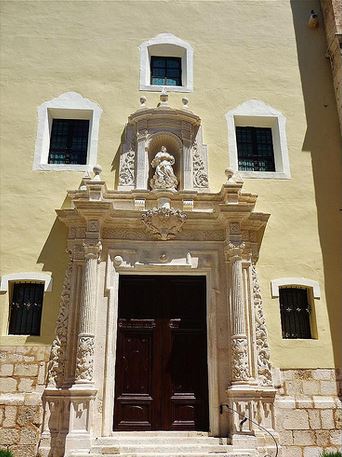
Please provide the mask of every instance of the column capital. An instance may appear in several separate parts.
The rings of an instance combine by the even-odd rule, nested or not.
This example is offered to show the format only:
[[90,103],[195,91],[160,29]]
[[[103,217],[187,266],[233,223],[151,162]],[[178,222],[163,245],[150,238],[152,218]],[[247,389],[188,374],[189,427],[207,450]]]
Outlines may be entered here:
[[85,259],[87,260],[92,259],[96,259],[98,260],[101,254],[102,250],[102,245],[101,241],[91,240],[93,241],[85,241],[83,244]]
[[231,241],[227,241],[225,242],[224,251],[226,259],[226,260],[232,262],[237,260],[241,260],[242,258],[243,253],[246,246],[244,242],[239,241],[241,242],[234,243]]

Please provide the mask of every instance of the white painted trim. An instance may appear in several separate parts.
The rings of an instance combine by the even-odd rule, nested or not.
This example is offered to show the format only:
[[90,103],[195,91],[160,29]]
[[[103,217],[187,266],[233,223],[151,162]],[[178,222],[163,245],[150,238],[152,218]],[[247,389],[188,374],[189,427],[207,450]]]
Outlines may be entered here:
[[[43,170],[60,171],[69,170],[82,172],[91,170],[97,164],[97,150],[99,130],[99,121],[103,110],[95,103],[83,97],[79,94],[75,92],[67,92],[52,100],[45,102],[38,107],[38,123],[34,157],[33,170]],[[88,143],[87,160],[87,164],[83,165],[65,164],[48,164],[48,159],[52,121],[55,118],[80,119],[90,120]]]
[[[161,92],[164,87],[171,92],[193,92],[193,49],[190,44],[170,33],[161,33],[151,39],[144,42],[139,46],[140,54],[140,90]],[[181,57],[182,61],[182,86],[168,86],[150,85],[150,59],[151,55],[155,55],[175,57]]]
[[284,286],[295,286],[302,287],[311,288],[313,292],[313,297],[316,299],[321,299],[321,294],[320,287],[318,282],[310,279],[298,277],[287,277],[281,278],[271,280],[271,289],[272,297],[279,297],[279,289]]
[[51,273],[34,272],[22,272],[18,273],[14,273],[1,276],[0,288],[0,292],[4,292],[4,293],[8,292],[8,282],[22,282],[31,281],[44,283],[44,292],[50,292],[52,289],[52,285],[53,281],[52,278]]
[[234,171],[238,171],[238,156],[236,136],[236,126],[244,126],[267,127],[272,128],[272,134],[275,164],[276,172],[239,171],[240,175],[245,178],[280,179],[289,179],[291,176],[290,171],[286,133],[286,119],[284,115],[272,107],[259,100],[252,99],[227,112],[226,116],[228,131],[228,151],[230,166]]

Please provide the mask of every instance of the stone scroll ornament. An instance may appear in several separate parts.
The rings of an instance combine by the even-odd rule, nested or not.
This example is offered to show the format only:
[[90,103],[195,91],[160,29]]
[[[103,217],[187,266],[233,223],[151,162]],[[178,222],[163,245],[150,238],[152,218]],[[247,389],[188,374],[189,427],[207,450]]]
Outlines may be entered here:
[[69,262],[66,270],[62,289],[59,313],[56,325],[56,335],[53,341],[51,349],[50,358],[48,365],[48,373],[47,380],[49,385],[60,387],[63,384],[65,375],[65,364],[67,348],[67,335],[69,316],[71,283],[72,267],[73,267],[72,260],[71,251],[67,251],[69,255]]
[[131,149],[125,153],[123,159],[121,166],[119,177],[119,184],[122,185],[132,185],[134,184],[135,176],[135,150]]
[[193,184],[195,188],[204,188],[208,187],[208,178],[205,167],[204,162],[198,150],[197,143],[195,142],[192,149],[193,151]]
[[176,191],[178,185],[178,181],[175,175],[172,167],[175,163],[175,159],[172,155],[168,153],[166,147],[162,146],[160,151],[156,155],[151,164],[155,171],[154,175],[150,181],[150,185],[153,190],[169,190]]
[[94,341],[94,336],[90,335],[84,335],[79,338],[79,344],[76,361],[76,366],[75,381],[93,381],[93,366],[94,350],[95,346]]
[[268,340],[268,336],[263,310],[262,299],[255,266],[253,264],[252,269],[253,297],[254,299],[255,319],[256,345],[257,353],[257,366],[259,382],[263,385],[272,385],[272,378],[270,358],[270,350]]

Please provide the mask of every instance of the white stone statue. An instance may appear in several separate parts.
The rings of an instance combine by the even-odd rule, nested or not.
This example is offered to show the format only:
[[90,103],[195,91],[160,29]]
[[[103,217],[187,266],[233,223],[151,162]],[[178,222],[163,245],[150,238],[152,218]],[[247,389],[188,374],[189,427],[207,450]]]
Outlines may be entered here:
[[155,168],[155,173],[150,181],[150,185],[153,190],[158,190],[163,189],[175,191],[177,187],[178,183],[177,177],[175,176],[172,165],[175,163],[175,159],[172,155],[168,153],[166,147],[162,146],[160,151],[156,154],[155,158],[151,162],[152,167]]

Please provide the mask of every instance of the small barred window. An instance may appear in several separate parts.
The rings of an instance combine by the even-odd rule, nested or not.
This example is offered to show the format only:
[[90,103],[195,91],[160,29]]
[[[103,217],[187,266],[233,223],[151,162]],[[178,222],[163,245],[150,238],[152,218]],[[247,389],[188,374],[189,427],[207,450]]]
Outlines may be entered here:
[[275,171],[275,166],[272,133],[272,128],[252,127],[236,127],[236,133],[238,157],[238,169],[242,171]]
[[48,162],[50,164],[77,164],[82,165],[87,163],[88,138],[89,130],[89,120],[69,119],[53,119],[51,134]]
[[310,321],[311,307],[308,298],[308,293],[307,289],[297,288],[288,288],[280,288],[279,293],[281,317],[282,333],[282,337],[285,339],[294,339],[298,338],[305,339],[312,339]]
[[16,335],[29,335],[40,336],[40,329],[44,289],[44,283],[15,283],[13,287],[13,291],[10,309],[9,334]]
[[175,57],[159,57],[151,56],[151,84],[154,85],[177,86],[182,86],[181,63],[181,58]]

